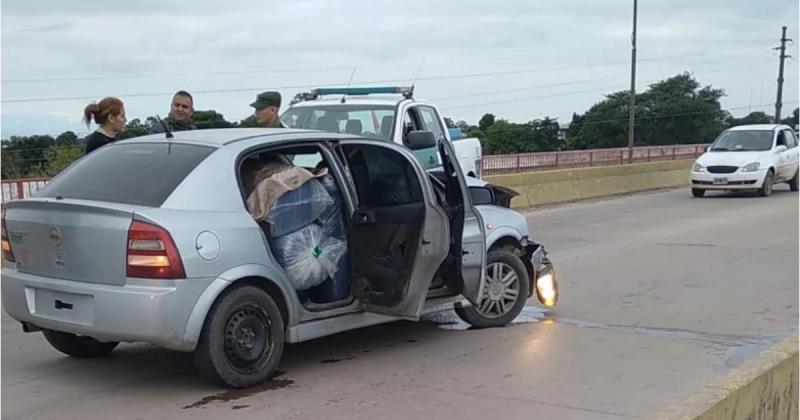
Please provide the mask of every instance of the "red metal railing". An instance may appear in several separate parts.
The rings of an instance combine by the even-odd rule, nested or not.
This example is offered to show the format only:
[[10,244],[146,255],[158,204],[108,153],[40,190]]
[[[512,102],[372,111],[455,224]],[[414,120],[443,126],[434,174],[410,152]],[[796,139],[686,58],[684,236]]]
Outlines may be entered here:
[[[628,148],[617,148],[615,149],[601,149],[536,153],[505,155],[488,155],[482,157],[482,175],[504,174],[557,169],[618,165],[626,163]],[[704,152],[707,146],[703,144],[686,145],[637,147],[633,150],[633,159],[636,163],[668,160],[691,159],[696,158]],[[44,186],[51,179],[45,178],[2,180],[2,202],[15,199],[28,197]]]
[[[616,165],[625,164],[628,160],[628,148],[615,148],[613,149],[600,149],[503,155],[488,155],[482,157],[482,174],[487,175],[515,173],[547,170]],[[659,161],[689,159],[697,158],[706,150],[707,144],[657,146],[637,147],[633,149],[633,161],[637,163]]]

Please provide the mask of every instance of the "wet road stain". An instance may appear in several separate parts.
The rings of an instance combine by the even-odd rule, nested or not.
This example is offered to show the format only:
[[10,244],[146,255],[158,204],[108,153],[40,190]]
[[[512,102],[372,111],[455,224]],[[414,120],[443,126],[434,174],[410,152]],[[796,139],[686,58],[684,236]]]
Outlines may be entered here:
[[362,353],[369,353],[372,351],[370,350],[362,350]]
[[409,343],[416,343],[419,341],[417,340],[411,339],[406,341]]
[[[439,329],[460,331],[467,330],[471,330],[475,329],[467,323],[463,321],[452,311],[432,314],[423,318],[423,322],[435,324]],[[551,311],[547,309],[543,309],[535,306],[526,306],[520,313],[511,323],[511,325],[533,323],[548,320]]]
[[[233,401],[271,390],[283,388],[293,384],[294,381],[287,379],[277,379],[286,372],[275,372],[270,380],[254,387],[243,389],[235,389],[204,397],[199,401],[183,407],[183,409],[188,409],[200,407],[213,403],[222,402],[228,402]],[[240,409],[250,406],[234,406],[238,407],[233,409]]]
[[248,405],[235,405],[231,408],[234,410],[238,410],[251,407]]
[[346,361],[355,359],[354,358],[354,357],[350,355],[348,355],[342,358],[333,358],[327,359],[320,361],[320,363],[325,364],[337,363],[341,361]]

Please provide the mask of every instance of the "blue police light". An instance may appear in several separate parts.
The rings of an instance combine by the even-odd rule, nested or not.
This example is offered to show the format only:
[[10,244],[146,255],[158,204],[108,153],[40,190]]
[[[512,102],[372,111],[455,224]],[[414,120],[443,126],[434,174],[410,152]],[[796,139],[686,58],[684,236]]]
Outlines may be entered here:
[[310,93],[315,96],[330,95],[349,95],[354,96],[358,95],[381,94],[401,94],[409,99],[413,94],[413,87],[401,87],[385,86],[383,87],[357,87],[335,88],[320,88],[312,90]]

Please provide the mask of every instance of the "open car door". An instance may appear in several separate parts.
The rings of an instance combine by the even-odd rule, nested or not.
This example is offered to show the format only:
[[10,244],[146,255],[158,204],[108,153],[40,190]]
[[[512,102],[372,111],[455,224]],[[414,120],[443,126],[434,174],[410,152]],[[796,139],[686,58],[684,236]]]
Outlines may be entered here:
[[432,279],[449,253],[450,229],[447,215],[436,203],[435,194],[426,173],[410,150],[394,143],[370,140],[341,140],[339,149],[346,164],[356,195],[356,206],[348,224],[348,243],[354,296],[363,303],[366,311],[391,315],[413,320],[419,319]]

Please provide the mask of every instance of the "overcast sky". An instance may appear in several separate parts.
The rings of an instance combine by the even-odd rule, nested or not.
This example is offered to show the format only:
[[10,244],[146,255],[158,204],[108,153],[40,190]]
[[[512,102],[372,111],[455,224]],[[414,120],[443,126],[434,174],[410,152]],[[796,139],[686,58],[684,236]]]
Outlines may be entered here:
[[[416,97],[433,101],[450,117],[474,123],[487,111],[518,123],[547,115],[568,123],[573,112],[582,113],[606,94],[629,86],[632,0],[554,0],[474,1],[470,0],[338,1],[301,0],[281,1],[159,1],[7,0],[2,2],[2,135],[57,134],[65,130],[88,132],[79,122],[84,105],[105,96],[119,96],[125,103],[129,119],[167,113],[171,93],[182,88],[195,94],[195,109],[216,109],[229,120],[241,120],[253,111],[248,105],[259,91],[275,89],[283,94],[285,103],[296,93],[316,86],[346,85],[355,67],[354,84],[410,84],[417,74]],[[781,25],[789,25],[789,38],[798,38],[798,0],[640,0],[639,17],[637,92],[645,89],[649,83],[690,70],[701,83],[726,90],[723,106],[739,117],[753,110],[774,111],[778,54],[770,49],[778,45]],[[786,70],[784,115],[791,113],[798,103],[798,61],[788,60]],[[800,58],[796,43],[788,53]]]

